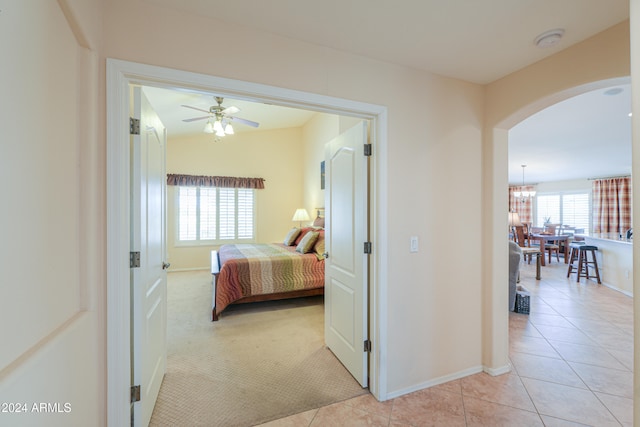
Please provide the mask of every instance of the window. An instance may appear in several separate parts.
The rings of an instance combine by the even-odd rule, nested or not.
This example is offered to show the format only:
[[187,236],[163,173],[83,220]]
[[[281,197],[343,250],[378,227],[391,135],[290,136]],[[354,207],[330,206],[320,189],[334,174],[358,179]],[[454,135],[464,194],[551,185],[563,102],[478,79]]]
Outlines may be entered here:
[[177,244],[204,244],[208,245],[241,241],[253,242],[255,233],[255,190],[242,188],[226,188],[179,186],[177,200],[177,216],[178,220],[177,229]]
[[536,226],[542,226],[545,222],[554,223],[562,223],[561,219],[560,200],[560,195],[550,195],[538,196],[536,199]]
[[584,229],[587,232],[590,228],[590,197],[589,193],[560,193],[558,194],[552,194],[538,195],[536,198],[536,225],[541,226],[547,221],[551,223],[558,223]]
[[562,198],[562,207],[563,217],[562,224],[569,225],[589,231],[590,220],[589,195],[588,193],[583,193],[579,194],[565,194]]

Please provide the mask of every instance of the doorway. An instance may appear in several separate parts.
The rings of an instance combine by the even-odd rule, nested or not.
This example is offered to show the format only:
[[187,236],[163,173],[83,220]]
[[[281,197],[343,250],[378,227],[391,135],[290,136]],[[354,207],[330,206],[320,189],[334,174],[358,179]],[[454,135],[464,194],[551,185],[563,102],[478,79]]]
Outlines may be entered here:
[[[492,301],[498,301],[493,309],[488,314],[495,329],[492,335],[490,346],[496,349],[500,347],[507,348],[509,340],[508,320],[507,311],[500,308],[500,301],[508,301],[508,288],[500,284],[508,282],[508,248],[503,238],[504,230],[508,230],[508,218],[505,206],[508,206],[508,196],[509,130],[523,120],[541,110],[578,94],[600,88],[605,88],[620,84],[626,84],[630,81],[628,77],[593,82],[578,86],[570,87],[538,100],[525,106],[519,105],[518,110],[513,112],[499,122],[495,123],[488,133],[489,153],[485,159],[487,165],[486,182],[485,187],[491,194],[489,205],[491,209],[486,217],[483,237],[485,241],[485,249],[493,255],[489,261],[492,267],[487,270],[485,279],[487,284],[486,294],[491,295]],[[507,354],[501,351],[495,351],[485,364],[496,366],[508,366],[508,359]]]
[[370,297],[370,322],[372,349],[370,356],[370,391],[379,400],[386,400],[385,384],[379,380],[386,376],[386,367],[378,362],[386,355],[386,338],[382,332],[387,321],[380,313],[386,313],[385,298],[379,297],[386,287],[386,233],[386,216],[382,207],[386,198],[386,169],[383,161],[386,145],[386,108],[379,106],[266,86],[115,60],[107,60],[107,250],[108,292],[107,330],[108,406],[109,418],[115,425],[128,423],[129,414],[130,358],[129,333],[130,327],[129,306],[129,293],[120,284],[128,282],[130,272],[128,262],[129,243],[128,235],[129,221],[128,188],[129,184],[128,119],[129,103],[127,87],[131,84],[155,86],[167,88],[181,88],[218,93],[222,95],[248,96],[263,101],[371,120],[372,141],[376,150],[371,163],[371,239],[378,249],[371,258]]

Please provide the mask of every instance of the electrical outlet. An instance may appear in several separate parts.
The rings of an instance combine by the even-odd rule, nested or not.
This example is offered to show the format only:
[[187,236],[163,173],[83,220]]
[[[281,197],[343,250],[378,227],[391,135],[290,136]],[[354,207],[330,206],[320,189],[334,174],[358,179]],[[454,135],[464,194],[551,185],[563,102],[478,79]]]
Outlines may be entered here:
[[410,239],[410,251],[411,253],[415,253],[418,252],[419,248],[418,236],[412,236]]

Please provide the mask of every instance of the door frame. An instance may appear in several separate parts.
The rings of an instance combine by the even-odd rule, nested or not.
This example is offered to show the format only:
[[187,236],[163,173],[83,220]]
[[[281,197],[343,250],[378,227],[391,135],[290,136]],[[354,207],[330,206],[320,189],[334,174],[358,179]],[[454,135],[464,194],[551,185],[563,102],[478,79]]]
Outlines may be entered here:
[[380,401],[387,400],[387,322],[388,246],[387,231],[388,226],[387,203],[388,198],[387,151],[387,108],[383,106],[265,85],[107,58],[106,65],[106,145],[107,163],[106,167],[107,219],[107,305],[106,309],[107,345],[107,418],[109,427],[127,425],[130,421],[130,396],[131,374],[130,365],[131,349],[130,345],[129,242],[130,227],[129,210],[129,100],[129,88],[131,84],[217,93],[223,96],[252,101],[262,101],[285,106],[371,120],[371,142],[374,147],[370,167],[370,237],[374,248],[370,261],[369,288],[369,324],[372,347],[369,361],[370,391]]

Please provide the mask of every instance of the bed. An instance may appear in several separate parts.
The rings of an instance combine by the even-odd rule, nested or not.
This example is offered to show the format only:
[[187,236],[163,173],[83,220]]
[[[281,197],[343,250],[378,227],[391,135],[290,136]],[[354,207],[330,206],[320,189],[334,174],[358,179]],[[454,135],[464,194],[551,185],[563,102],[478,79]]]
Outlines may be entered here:
[[285,299],[316,295],[322,295],[324,291],[324,229],[311,227],[293,228],[282,243],[262,244],[233,244],[221,246],[218,251],[212,251],[213,296],[212,307],[212,320],[217,321],[223,310],[232,304]]

